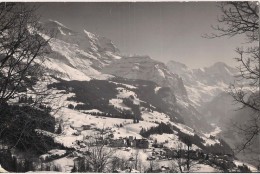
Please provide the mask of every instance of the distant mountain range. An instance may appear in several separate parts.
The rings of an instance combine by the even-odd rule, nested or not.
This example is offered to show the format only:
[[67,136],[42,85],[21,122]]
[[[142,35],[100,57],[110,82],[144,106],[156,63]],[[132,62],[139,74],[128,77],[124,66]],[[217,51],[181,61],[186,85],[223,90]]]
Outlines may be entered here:
[[167,62],[167,66],[171,72],[178,74],[182,78],[186,88],[189,99],[195,104],[195,106],[199,108],[201,106],[206,102],[210,101],[216,96],[222,92],[226,91],[231,83],[233,83],[235,79],[235,75],[238,74],[237,69],[231,67],[222,62],[218,62],[209,67],[202,68],[198,69],[190,69],[185,65],[181,63],[173,61]]

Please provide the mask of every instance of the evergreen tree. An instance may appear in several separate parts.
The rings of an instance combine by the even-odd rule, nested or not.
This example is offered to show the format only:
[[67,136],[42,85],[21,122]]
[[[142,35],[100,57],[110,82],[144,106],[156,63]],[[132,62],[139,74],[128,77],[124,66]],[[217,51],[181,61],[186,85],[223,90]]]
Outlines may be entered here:
[[62,132],[62,127],[60,122],[58,128],[56,132],[57,134],[61,134]]

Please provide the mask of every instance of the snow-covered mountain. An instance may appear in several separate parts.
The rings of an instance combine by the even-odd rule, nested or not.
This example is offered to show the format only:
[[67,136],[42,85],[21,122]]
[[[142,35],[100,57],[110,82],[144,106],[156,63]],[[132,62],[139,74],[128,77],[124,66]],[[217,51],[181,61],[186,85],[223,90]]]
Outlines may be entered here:
[[199,108],[203,103],[211,101],[212,99],[220,93],[227,90],[230,84],[234,82],[237,71],[236,69],[229,66],[222,62],[218,62],[209,67],[202,68],[198,69],[191,69],[189,68],[185,65],[181,63],[173,61],[167,62],[167,66],[171,72],[178,74],[183,80],[185,88],[186,88],[189,99]]
[[102,72],[119,76],[125,78],[132,79],[136,79],[147,80],[152,81],[163,87],[170,87],[176,95],[181,97],[184,98],[186,97],[186,90],[183,85],[182,79],[175,73],[175,74],[170,72],[164,63],[151,59],[149,56],[134,56],[132,57],[126,57],[114,61],[109,65],[104,68]]
[[105,79],[109,76],[103,74],[99,71],[106,65],[109,64],[112,60],[121,58],[119,51],[111,41],[107,38],[96,35],[85,30],[81,32],[77,32],[73,31],[57,21],[50,20],[42,24],[50,32],[50,36],[54,34],[55,38],[51,39],[49,44],[50,54],[46,58],[44,64],[52,73],[61,77],[73,80],[89,80],[92,78],[101,79]]

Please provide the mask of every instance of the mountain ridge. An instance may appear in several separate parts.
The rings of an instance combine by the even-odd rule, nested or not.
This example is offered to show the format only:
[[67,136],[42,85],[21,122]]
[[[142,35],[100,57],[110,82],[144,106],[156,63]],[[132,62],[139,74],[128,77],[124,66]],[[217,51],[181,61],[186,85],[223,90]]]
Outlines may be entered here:
[[229,66],[222,62],[217,62],[212,65],[211,66],[197,69],[191,69],[189,68],[185,65],[181,63],[173,61],[171,61],[167,63],[169,70],[180,75],[182,78],[186,87],[188,95],[190,99],[195,105],[198,108],[206,102],[210,101],[216,96],[220,93],[227,90],[230,84],[234,82],[235,78],[235,77],[238,72],[236,69]]

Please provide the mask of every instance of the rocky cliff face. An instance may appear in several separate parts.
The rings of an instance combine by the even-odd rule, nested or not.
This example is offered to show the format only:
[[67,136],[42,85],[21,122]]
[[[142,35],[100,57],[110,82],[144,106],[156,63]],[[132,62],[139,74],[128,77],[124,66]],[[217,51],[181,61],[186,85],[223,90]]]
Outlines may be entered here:
[[175,73],[180,75],[184,82],[184,85],[187,90],[188,96],[190,100],[194,103],[197,108],[200,108],[205,102],[209,102],[210,101],[216,96],[222,92],[226,90],[227,90],[229,85],[234,82],[237,71],[236,69],[228,66],[224,63],[220,62],[218,62],[209,67],[202,68],[198,69],[191,69],[189,68],[185,65],[181,63],[173,61],[167,62],[167,66],[171,72]]
[[170,72],[164,63],[156,61],[152,59],[148,56],[136,56],[132,57],[125,57],[119,60],[116,60],[112,63],[104,68],[102,72],[130,79],[139,79],[152,81],[163,87],[170,87],[174,93],[175,94],[180,97],[185,98],[186,98],[186,90],[184,86],[181,78],[176,74]]

